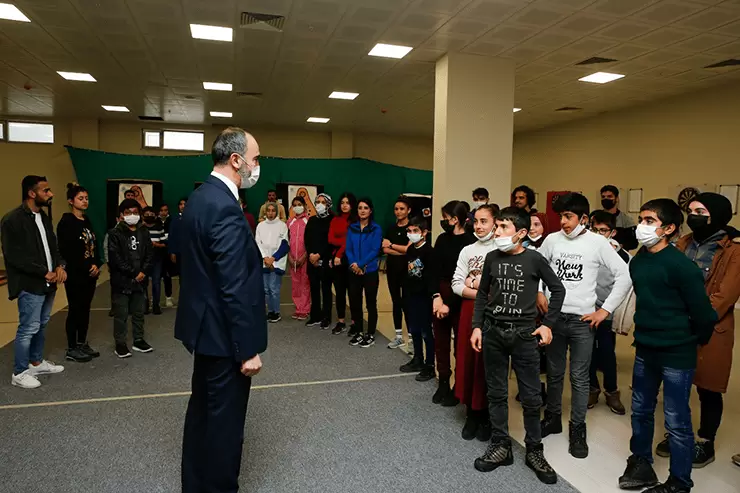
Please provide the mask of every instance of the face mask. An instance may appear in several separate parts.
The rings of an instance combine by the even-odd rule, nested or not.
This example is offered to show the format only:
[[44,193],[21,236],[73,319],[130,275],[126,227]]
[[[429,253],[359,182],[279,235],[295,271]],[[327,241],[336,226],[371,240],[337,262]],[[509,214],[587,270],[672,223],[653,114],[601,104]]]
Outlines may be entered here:
[[259,179],[260,175],[260,166],[256,166],[255,168],[250,171],[246,161],[242,158],[243,163],[239,169],[237,170],[241,178],[241,189],[247,189],[251,188],[256,185]]
[[304,213],[305,209],[303,206],[294,206],[293,208],[296,215],[300,215]]
[[621,246],[617,241],[613,239],[610,239],[608,240],[611,246],[617,251],[621,250]]
[[493,229],[492,231],[489,232],[489,233],[482,237],[475,233],[474,234],[478,241],[483,242],[483,243],[488,241],[493,237],[494,233]]
[[580,235],[583,231],[585,229],[585,225],[581,223],[580,223],[571,231],[572,232],[564,235],[569,239],[574,239]]
[[616,204],[615,200],[611,199],[602,199],[601,202],[603,209],[608,210],[612,209]]
[[124,220],[127,225],[132,226],[133,226],[139,223],[140,217],[139,215],[127,215],[129,216],[124,216]]
[[708,238],[721,229],[710,223],[709,222],[710,217],[696,214],[689,214],[687,217],[687,224],[694,234],[694,239],[700,242]]
[[482,206],[486,205],[488,203],[484,201],[476,201],[474,202],[473,203],[473,210],[476,210]]
[[448,221],[446,220],[440,220],[440,225],[444,232],[449,233],[453,232],[454,230],[454,225],[450,225]]
[[517,244],[513,242],[513,237],[499,237],[494,239],[494,242],[497,249],[501,251],[506,252],[513,250]]
[[321,217],[325,217],[327,214],[327,209],[325,205],[320,203],[316,205],[316,210],[317,214]]
[[423,236],[419,233],[407,233],[407,236],[410,241],[414,244],[415,244],[421,241],[422,237]]
[[528,235],[528,238],[533,242],[537,242],[541,237],[542,239],[542,235],[537,235],[539,236],[534,237],[530,235]]
[[148,224],[153,224],[155,221],[155,217],[145,216],[144,218],[144,222]]
[[662,237],[657,234],[657,226],[652,226],[640,224],[636,228],[636,238],[639,243],[643,246],[648,247],[652,247],[660,241]]

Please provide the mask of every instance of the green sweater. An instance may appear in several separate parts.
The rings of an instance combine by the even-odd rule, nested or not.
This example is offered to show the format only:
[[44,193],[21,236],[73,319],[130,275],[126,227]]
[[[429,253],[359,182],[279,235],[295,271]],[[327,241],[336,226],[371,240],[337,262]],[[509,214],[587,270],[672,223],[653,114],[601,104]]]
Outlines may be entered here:
[[697,345],[706,344],[712,335],[717,316],[706,293],[702,272],[694,263],[672,245],[654,254],[642,248],[629,265],[636,297],[635,328],[634,336],[637,352],[646,362],[677,369],[692,369],[696,367]]

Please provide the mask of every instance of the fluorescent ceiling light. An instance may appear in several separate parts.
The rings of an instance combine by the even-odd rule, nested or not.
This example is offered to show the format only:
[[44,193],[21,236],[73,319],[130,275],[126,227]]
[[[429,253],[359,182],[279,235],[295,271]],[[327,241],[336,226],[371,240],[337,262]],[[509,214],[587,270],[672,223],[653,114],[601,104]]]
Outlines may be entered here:
[[231,118],[234,114],[230,112],[225,112],[211,111],[210,114],[211,117],[227,118]]
[[522,108],[513,108],[513,112],[516,113],[522,110]]
[[604,72],[597,72],[590,75],[579,79],[579,81],[595,83],[602,84],[606,83],[623,78],[626,75]]
[[203,82],[203,86],[205,90],[226,91],[232,91],[232,84],[228,83],[207,82]]
[[412,47],[403,46],[397,45],[393,45],[378,43],[367,55],[373,56],[400,59],[407,55],[412,49]]
[[200,39],[231,42],[233,41],[233,28],[206,25],[190,24],[191,35],[195,39]]
[[315,117],[309,117],[307,120],[308,123],[320,123],[324,124],[329,122],[331,118]]
[[4,19],[9,20],[25,22],[31,22],[29,18],[24,15],[18,8],[11,4],[5,3],[0,3],[0,19]]
[[58,71],[57,73],[61,76],[67,80],[78,81],[96,82],[96,79],[91,75],[87,73],[82,73],[68,72]]
[[103,107],[106,111],[117,112],[129,112],[128,108],[124,106],[118,106],[102,105],[102,109]]
[[352,100],[356,99],[359,95],[359,93],[346,92],[334,91],[329,96],[329,98],[333,99]]

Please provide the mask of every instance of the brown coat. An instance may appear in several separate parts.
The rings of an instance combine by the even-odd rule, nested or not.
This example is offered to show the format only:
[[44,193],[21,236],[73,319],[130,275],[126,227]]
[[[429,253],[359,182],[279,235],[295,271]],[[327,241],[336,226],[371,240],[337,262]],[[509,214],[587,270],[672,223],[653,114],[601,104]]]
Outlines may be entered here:
[[[699,348],[697,366],[694,383],[698,387],[717,392],[726,393],[731,370],[734,340],[734,312],[735,304],[740,296],[740,237],[731,240],[726,235],[720,242],[714,257],[709,275],[706,279],[705,284],[713,308],[717,311],[719,320],[708,344]],[[693,235],[689,234],[681,238],[677,244],[678,250],[685,251],[693,240]]]

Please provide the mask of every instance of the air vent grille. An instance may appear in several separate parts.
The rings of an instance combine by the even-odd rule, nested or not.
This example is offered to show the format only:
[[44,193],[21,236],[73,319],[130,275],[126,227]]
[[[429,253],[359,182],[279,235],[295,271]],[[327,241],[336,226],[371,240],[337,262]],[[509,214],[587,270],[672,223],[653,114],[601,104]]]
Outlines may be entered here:
[[156,116],[138,116],[138,119],[142,121],[153,121],[162,122],[164,121],[162,117]]
[[263,95],[263,93],[257,92],[253,92],[237,91],[236,94],[237,98],[256,99],[261,99]]
[[706,69],[720,68],[736,66],[740,66],[740,60],[736,59],[729,59],[727,60],[722,61],[703,67]]
[[579,107],[575,107],[565,106],[566,107],[562,107],[555,110],[557,112],[573,112],[580,111],[583,109]]
[[619,60],[609,58],[597,57],[593,57],[588,59],[587,59],[580,62],[575,65],[579,65],[577,66],[590,65],[608,63],[615,62]]
[[281,15],[257,13],[251,12],[242,12],[240,20],[240,28],[247,29],[259,30],[277,32],[282,32],[285,21],[285,17]]

